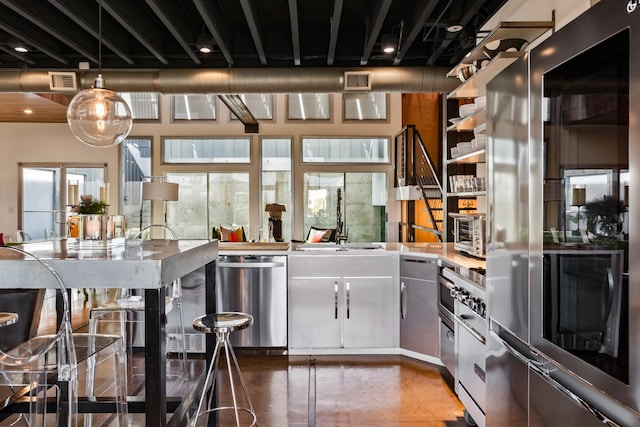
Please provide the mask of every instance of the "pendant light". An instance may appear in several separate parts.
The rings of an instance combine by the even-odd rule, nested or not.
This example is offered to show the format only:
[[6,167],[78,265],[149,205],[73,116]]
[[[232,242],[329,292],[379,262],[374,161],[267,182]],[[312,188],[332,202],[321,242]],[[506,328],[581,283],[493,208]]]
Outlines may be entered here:
[[117,92],[104,88],[104,80],[101,73],[102,29],[102,0],[99,4],[99,72],[93,88],[83,90],[76,94],[69,104],[67,111],[67,121],[74,136],[87,145],[94,147],[112,147],[122,142],[128,135],[131,130],[133,121],[130,108],[124,99]]

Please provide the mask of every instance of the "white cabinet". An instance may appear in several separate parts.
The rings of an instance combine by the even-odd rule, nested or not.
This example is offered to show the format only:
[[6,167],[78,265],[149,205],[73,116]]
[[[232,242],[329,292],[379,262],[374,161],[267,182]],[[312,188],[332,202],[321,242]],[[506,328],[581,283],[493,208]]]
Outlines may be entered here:
[[289,271],[289,306],[288,310],[289,330],[289,349],[344,349],[387,348],[397,347],[399,331],[399,296],[394,255],[367,256],[349,255],[328,256],[318,255],[302,256],[290,256]]

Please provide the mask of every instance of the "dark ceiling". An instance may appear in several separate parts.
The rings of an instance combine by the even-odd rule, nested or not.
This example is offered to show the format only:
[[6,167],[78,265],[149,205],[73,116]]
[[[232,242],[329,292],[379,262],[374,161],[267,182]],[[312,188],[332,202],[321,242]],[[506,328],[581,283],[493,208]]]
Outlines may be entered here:
[[[507,0],[102,0],[102,10],[98,0],[0,0],[0,69],[77,69],[80,62],[89,62],[91,68],[120,69],[294,67],[318,67],[453,66],[474,46],[477,31]],[[397,53],[389,55],[382,52],[381,39],[389,33],[399,39]],[[213,41],[214,51],[209,54],[198,53],[197,46],[199,39]],[[13,49],[17,44],[26,45],[30,52],[20,54]],[[445,28],[452,24],[462,25],[463,29],[455,34]]]

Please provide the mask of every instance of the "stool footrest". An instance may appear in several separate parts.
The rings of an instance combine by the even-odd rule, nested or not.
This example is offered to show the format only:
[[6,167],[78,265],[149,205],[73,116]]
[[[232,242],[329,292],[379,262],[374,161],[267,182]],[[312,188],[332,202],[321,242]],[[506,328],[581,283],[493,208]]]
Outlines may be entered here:
[[[252,420],[251,424],[247,426],[250,427],[257,425],[257,417],[255,413],[251,409],[243,407],[237,407],[238,412],[243,411],[247,413],[251,416]],[[206,414],[217,412],[224,410],[229,410],[233,411],[237,409],[232,406],[227,406],[225,407],[219,407],[208,409],[200,414],[200,416],[204,416]]]

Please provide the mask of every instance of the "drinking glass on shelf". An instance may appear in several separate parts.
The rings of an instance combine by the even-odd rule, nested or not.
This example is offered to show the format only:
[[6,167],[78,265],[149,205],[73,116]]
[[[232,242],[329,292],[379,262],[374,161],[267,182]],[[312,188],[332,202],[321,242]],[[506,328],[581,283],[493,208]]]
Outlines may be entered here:
[[254,226],[253,231],[253,241],[256,242],[260,242],[262,239],[262,227],[260,226]]

